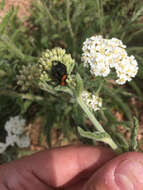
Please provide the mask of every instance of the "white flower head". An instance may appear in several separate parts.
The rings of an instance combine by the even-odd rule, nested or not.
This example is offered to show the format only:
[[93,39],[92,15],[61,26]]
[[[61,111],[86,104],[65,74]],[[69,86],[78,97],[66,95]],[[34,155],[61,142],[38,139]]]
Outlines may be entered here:
[[30,144],[30,137],[26,134],[25,133],[25,123],[26,123],[25,119],[24,119],[19,116],[14,116],[16,117],[12,117],[6,122],[5,126],[5,130],[6,130],[8,135],[6,137],[6,142],[4,143],[0,143],[0,154],[3,153],[4,153],[8,146],[13,146],[17,145],[20,148],[25,148],[29,146]]
[[92,36],[91,38],[85,39],[87,40],[83,43],[83,47],[82,49],[83,51],[82,58],[81,58],[85,67],[89,68],[92,75],[97,76],[107,77],[109,75],[113,68],[115,69],[118,79],[115,81],[119,84],[125,84],[127,80],[128,81],[132,80],[132,78],[136,75],[138,70],[138,66],[137,61],[136,61],[134,56],[129,57],[126,51],[126,45],[124,45],[122,41],[116,38],[109,39],[105,39],[101,36]]
[[6,138],[6,145],[9,146],[14,146],[17,140],[18,136],[16,135],[8,135]]
[[30,143],[30,137],[27,135],[21,135],[23,136],[19,136],[17,139],[16,144],[17,144],[19,148],[25,148],[29,147]]
[[87,91],[83,91],[81,95],[82,100],[83,100],[88,107],[94,111],[100,110],[100,109],[102,106],[102,99],[98,96],[96,96]]
[[14,116],[16,117],[12,117],[8,120],[10,121],[7,121],[5,125],[5,129],[8,133],[9,134],[21,135],[24,131],[25,123],[25,119],[24,119],[19,116]]

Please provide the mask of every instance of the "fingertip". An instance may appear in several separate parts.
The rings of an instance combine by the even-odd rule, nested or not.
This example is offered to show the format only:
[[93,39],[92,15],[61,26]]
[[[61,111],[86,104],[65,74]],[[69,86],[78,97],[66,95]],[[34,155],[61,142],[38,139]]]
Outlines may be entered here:
[[95,173],[85,186],[84,189],[85,190],[89,189],[94,190],[94,189],[99,190],[109,190],[107,189],[114,190],[121,190],[125,189],[134,190],[134,189],[138,190],[143,189],[143,172],[142,174],[143,168],[143,155],[142,153],[134,152],[127,152],[129,153],[125,153],[113,159],[106,164]]

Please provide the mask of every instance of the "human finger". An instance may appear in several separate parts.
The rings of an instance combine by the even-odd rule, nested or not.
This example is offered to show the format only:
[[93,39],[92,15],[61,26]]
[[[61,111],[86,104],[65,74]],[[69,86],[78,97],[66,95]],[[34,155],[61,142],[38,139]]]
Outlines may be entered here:
[[83,190],[131,190],[142,190],[143,188],[143,155],[142,153],[132,152],[128,152],[130,153],[125,153],[117,157],[110,161],[101,168],[96,172],[95,173],[84,187]]
[[[15,181],[18,183],[18,179],[22,177],[22,176],[27,179],[31,179],[25,176],[31,175],[34,176],[42,182],[52,187],[59,187],[73,184],[79,180],[84,179],[89,176],[94,172],[106,162],[114,157],[115,155],[110,149],[101,147],[81,146],[68,146],[70,147],[57,148],[37,153],[33,155],[2,166],[0,168],[0,179],[3,180],[7,179],[9,185]],[[14,170],[16,174],[13,175]]]

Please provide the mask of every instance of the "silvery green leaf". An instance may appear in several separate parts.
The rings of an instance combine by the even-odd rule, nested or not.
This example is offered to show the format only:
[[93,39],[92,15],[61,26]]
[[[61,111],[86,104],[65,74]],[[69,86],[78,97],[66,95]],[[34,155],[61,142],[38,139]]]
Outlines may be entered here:
[[56,91],[55,91],[53,86],[48,84],[45,82],[39,82],[39,85],[41,89],[54,95],[56,94]]
[[133,121],[134,123],[133,128],[131,132],[130,147],[130,151],[134,151],[137,150],[138,146],[137,135],[138,135],[139,123],[137,118],[135,117],[134,116]]
[[81,136],[86,138],[91,139],[95,141],[98,141],[106,143],[108,138],[110,138],[110,136],[105,132],[94,132],[84,131],[82,128],[78,127],[78,131]]
[[71,95],[72,97],[73,93],[70,88],[69,88],[65,86],[64,86],[59,85],[54,88],[55,91],[59,91],[67,93]]
[[130,151],[129,150],[129,145],[127,141],[121,133],[119,133],[115,130],[111,130],[112,134],[110,135],[115,138],[113,139],[116,139],[117,143],[121,148],[121,150],[122,148],[124,152]]
[[84,88],[83,81],[80,75],[79,74],[78,72],[76,75],[76,90],[77,96],[81,96],[80,95]]

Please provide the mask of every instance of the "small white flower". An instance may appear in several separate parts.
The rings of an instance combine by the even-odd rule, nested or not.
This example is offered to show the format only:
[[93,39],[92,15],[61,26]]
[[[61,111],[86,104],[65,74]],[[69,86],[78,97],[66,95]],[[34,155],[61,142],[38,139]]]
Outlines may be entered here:
[[5,125],[5,129],[8,133],[9,134],[14,134],[19,135],[23,133],[24,131],[25,123],[25,119],[22,118],[18,116],[14,116],[16,117],[11,117],[9,121],[7,121]]
[[100,110],[100,109],[102,106],[102,99],[99,97],[94,95],[87,91],[83,91],[81,95],[82,100],[83,100],[88,107],[94,111]]
[[126,45],[123,44],[122,41],[116,38],[112,38],[109,42],[113,47],[117,47],[115,46],[119,47],[126,48]]
[[6,145],[9,146],[14,146],[18,138],[18,136],[14,135],[8,135],[6,138]]
[[85,67],[89,68],[92,75],[97,76],[107,77],[109,75],[113,68],[115,69],[118,79],[115,81],[119,84],[124,84],[127,82],[125,81],[130,81],[136,75],[138,70],[138,66],[137,61],[136,61],[134,56],[129,57],[125,49],[126,47],[127,46],[122,43],[122,41],[116,38],[109,39],[105,39],[101,36],[93,36],[93,37],[86,39],[87,40],[83,43],[83,47],[82,49],[83,51],[82,58],[81,58],[83,62]]
[[126,83],[126,81],[130,81],[132,79],[130,78],[125,74],[122,74],[118,77],[120,78],[116,80],[117,83],[122,85]]
[[23,136],[19,136],[17,139],[16,144],[21,148],[25,148],[29,147],[30,143],[30,139],[29,136],[25,135],[21,135]]
[[12,117],[9,119],[10,120],[6,122],[5,127],[6,132],[7,130],[8,135],[6,137],[6,142],[4,143],[0,143],[0,153],[3,153],[9,145],[10,146],[15,146],[17,143],[17,146],[21,148],[25,148],[29,146],[30,144],[30,138],[29,136],[25,134],[25,119],[24,119],[19,116],[14,116],[16,117]]

